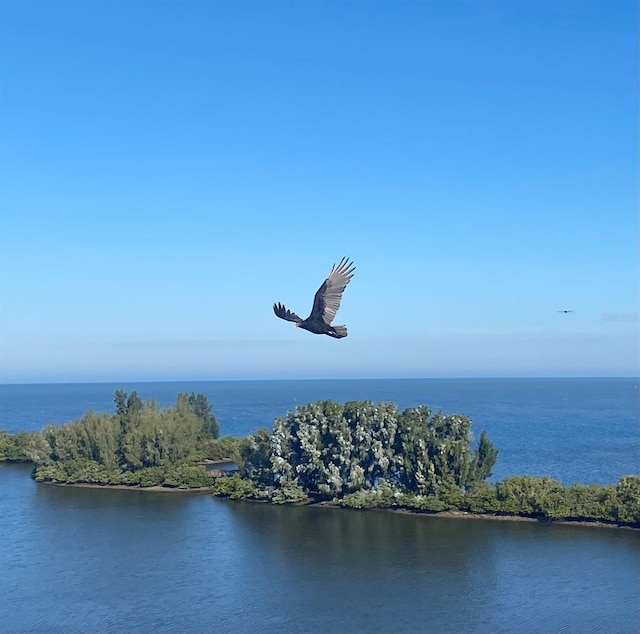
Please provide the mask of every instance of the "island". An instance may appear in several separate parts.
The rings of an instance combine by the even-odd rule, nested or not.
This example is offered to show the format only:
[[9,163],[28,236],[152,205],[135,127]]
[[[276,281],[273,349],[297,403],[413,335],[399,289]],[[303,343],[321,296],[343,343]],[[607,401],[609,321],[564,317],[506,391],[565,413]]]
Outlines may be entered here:
[[[421,405],[400,411],[394,403],[354,401],[341,404],[326,400],[300,406],[275,421],[271,429],[261,428],[245,438],[219,437],[219,425],[204,394],[179,394],[173,407],[160,409],[153,401],[142,401],[136,393],[115,392],[115,414],[88,412],[78,420],[60,425],[49,425],[37,432],[14,434],[0,432],[0,460],[32,462],[33,476],[38,482],[161,490],[207,490],[219,497],[283,504],[317,504],[356,509],[384,509],[433,514],[459,514],[545,521],[577,521],[640,528],[640,476],[627,474],[614,485],[563,485],[550,477],[516,476],[497,482],[488,482],[499,453],[483,430],[475,447],[469,418],[460,414],[445,415]],[[234,468],[221,468],[222,463],[232,463]]]

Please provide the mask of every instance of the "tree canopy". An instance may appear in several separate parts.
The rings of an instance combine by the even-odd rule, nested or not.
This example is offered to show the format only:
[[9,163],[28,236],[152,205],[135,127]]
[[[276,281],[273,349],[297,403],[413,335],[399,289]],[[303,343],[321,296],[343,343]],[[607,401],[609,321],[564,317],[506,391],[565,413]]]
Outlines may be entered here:
[[[60,425],[50,424],[29,439],[24,449],[25,457],[36,464],[36,478],[64,481],[92,481],[114,483],[141,483],[158,480],[162,483],[169,467],[174,467],[184,461],[192,463],[206,456],[206,448],[216,441],[220,429],[206,397],[201,394],[178,394],[175,406],[159,410],[154,401],[142,401],[134,391],[129,394],[119,390],[114,395],[115,413],[111,415],[89,411],[78,420]],[[201,486],[211,484],[202,467],[195,471],[191,471],[187,474]],[[181,479],[174,473],[170,481]]]
[[354,401],[343,405],[330,401],[322,401],[299,407],[282,418],[276,419],[270,437],[263,430],[251,436],[243,454],[243,474],[258,484],[280,488],[293,486],[316,498],[332,499],[363,489],[373,489],[384,483],[425,495],[436,495],[442,486],[469,487],[489,477],[498,453],[483,432],[478,449],[472,450],[471,422],[466,416],[434,414],[425,406],[410,408],[400,413],[395,404]]

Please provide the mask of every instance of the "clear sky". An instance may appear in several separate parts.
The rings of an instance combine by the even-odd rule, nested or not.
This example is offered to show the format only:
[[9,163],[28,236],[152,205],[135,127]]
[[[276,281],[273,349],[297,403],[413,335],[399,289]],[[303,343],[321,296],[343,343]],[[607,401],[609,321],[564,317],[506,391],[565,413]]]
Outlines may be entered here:
[[[414,1],[254,0],[2,0],[0,14],[0,383],[24,382],[359,377],[618,376],[638,374],[638,6],[636,0],[432,0]],[[277,300],[306,318],[316,289],[343,254],[358,266],[335,321],[350,328],[346,340],[313,335],[275,317],[271,305]]]

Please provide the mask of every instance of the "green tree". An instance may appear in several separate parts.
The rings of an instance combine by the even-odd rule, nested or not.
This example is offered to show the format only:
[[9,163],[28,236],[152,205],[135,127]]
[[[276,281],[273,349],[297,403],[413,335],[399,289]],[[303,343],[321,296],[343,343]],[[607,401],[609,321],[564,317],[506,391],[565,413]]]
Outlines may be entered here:
[[[424,495],[437,495],[439,489],[449,505],[454,498],[462,500],[462,487],[480,482],[490,474],[498,453],[483,433],[477,451],[471,451],[471,422],[466,416],[433,414],[425,407],[411,408],[400,414],[394,404],[354,401],[341,405],[328,400],[302,406],[275,421],[270,438],[270,454],[272,484],[277,487],[300,487],[305,493],[322,498],[340,497],[360,490],[375,489],[384,483]],[[266,439],[261,439],[260,479],[266,481]],[[258,460],[251,445],[245,452],[245,462],[250,465]],[[256,472],[249,469],[245,472],[252,480]]]
[[615,488],[615,506],[612,512],[612,519],[625,523],[639,525],[640,523],[640,477],[635,475],[621,477]]
[[24,432],[20,432],[16,434],[11,434],[4,430],[0,430],[0,461],[22,462],[29,460],[27,453],[28,447],[34,433]]
[[[185,394],[178,395],[175,407],[159,410],[153,401],[143,402],[134,391],[130,395],[118,390],[115,394],[116,413],[111,417],[89,411],[79,420],[59,426],[50,424],[42,430],[40,444],[29,453],[39,465],[51,462],[66,462],[84,459],[103,466],[109,470],[118,470],[127,472],[165,466],[190,457],[197,458],[204,451],[198,448],[203,436],[203,424],[209,425],[211,430],[212,420],[209,406],[205,399],[196,397],[192,400]],[[157,472],[149,472],[155,475],[147,477],[157,479]]]
[[545,509],[549,507],[550,502],[561,488],[561,483],[547,476],[542,477],[532,476],[516,476],[508,478],[496,484],[496,497],[500,511],[518,515],[543,516],[547,513]]
[[188,398],[189,405],[193,413],[201,422],[202,428],[202,432],[205,436],[209,436],[215,439],[219,437],[219,426],[215,416],[211,411],[211,407],[206,396],[202,394],[191,393]]
[[271,438],[267,429],[260,429],[250,435],[245,444],[243,444],[240,450],[240,475],[261,486],[271,486],[274,482],[274,478],[272,470],[271,447]]
[[119,463],[122,468],[136,468],[142,466],[139,456],[139,443],[140,439],[137,430],[138,419],[140,414],[144,407],[144,404],[135,391],[128,396],[119,389],[115,394],[114,399],[116,407],[115,416],[120,428],[118,439],[118,459]]
[[467,476],[464,482],[465,487],[469,488],[477,485],[484,481],[492,475],[492,469],[496,462],[498,454],[498,449],[487,439],[486,431],[482,431],[478,446],[473,457]]

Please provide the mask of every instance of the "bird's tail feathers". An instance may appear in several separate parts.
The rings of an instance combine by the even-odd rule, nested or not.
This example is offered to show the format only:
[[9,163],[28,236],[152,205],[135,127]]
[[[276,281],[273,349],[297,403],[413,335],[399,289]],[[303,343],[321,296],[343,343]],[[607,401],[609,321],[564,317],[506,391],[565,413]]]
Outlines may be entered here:
[[347,328],[344,326],[339,325],[337,326],[333,326],[334,332],[335,330],[335,335],[333,335],[337,338],[342,338],[347,336]]

